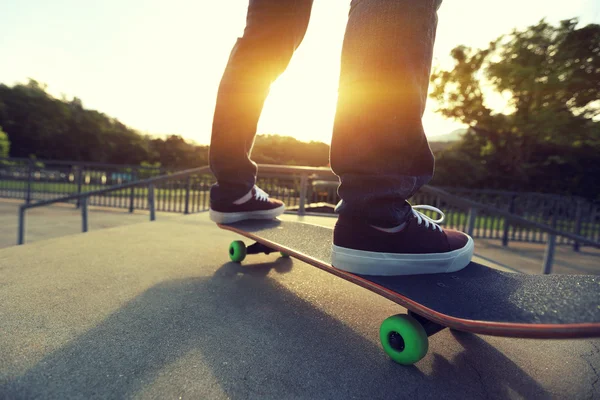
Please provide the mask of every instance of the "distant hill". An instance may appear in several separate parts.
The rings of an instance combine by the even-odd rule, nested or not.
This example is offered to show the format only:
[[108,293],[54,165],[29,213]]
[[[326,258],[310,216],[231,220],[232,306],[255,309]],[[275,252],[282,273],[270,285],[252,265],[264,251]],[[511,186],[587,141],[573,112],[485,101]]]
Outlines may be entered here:
[[429,139],[430,142],[452,142],[460,140],[462,137],[467,132],[468,128],[461,128],[453,131],[447,134],[436,136]]
[[447,134],[442,135],[429,138],[429,144],[434,154],[436,154],[446,149],[456,142],[461,140],[462,136],[467,132],[468,128],[460,128],[462,129],[457,129]]

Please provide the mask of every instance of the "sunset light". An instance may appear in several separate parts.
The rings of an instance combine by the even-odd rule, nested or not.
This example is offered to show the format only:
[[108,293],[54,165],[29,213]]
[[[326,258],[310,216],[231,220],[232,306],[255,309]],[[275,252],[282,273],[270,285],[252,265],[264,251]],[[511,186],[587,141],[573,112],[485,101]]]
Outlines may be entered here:
[[0,398],[217,399],[547,399],[600,398],[600,0],[71,0],[0,0]]
[[[0,82],[11,85],[31,78],[48,85],[48,91],[57,97],[80,98],[86,108],[96,109],[118,119],[132,128],[154,135],[176,134],[203,144],[209,144],[217,88],[232,46],[244,29],[247,0],[232,0],[205,5],[185,0],[168,3],[156,1],[104,2],[92,6],[69,0],[48,3],[38,0],[26,6],[16,2],[5,2],[0,8],[4,21],[0,29],[0,41],[5,61],[0,68]],[[317,140],[329,143],[336,103],[341,47],[350,1],[317,0],[314,4],[311,21],[305,38],[285,73],[273,84],[257,132],[288,135],[304,141]],[[501,9],[490,10],[488,3],[473,0],[445,1],[440,8],[438,32],[434,52],[434,66],[451,67],[450,50],[460,44],[483,48],[491,41],[515,28],[535,24],[544,17],[550,22],[579,16],[581,25],[600,21],[599,4],[593,0],[570,1],[568,7],[561,1],[507,1]],[[436,104],[429,100],[423,121],[429,137],[448,133],[462,126],[435,113]],[[498,96],[496,106],[502,109],[505,101]]]

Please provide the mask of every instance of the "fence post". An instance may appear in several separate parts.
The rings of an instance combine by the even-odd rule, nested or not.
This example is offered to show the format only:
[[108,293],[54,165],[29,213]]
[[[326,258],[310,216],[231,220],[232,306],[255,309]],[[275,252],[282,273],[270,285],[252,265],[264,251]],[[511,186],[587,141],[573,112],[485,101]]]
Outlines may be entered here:
[[304,215],[305,213],[306,198],[307,192],[308,178],[307,174],[302,174],[301,178],[300,189],[300,199],[299,206],[298,215]]
[[150,213],[150,221],[155,221],[156,218],[155,213],[155,199],[154,188],[154,184],[150,183],[148,187],[148,202]]
[[[577,201],[576,212],[576,217],[575,215],[576,220],[574,233],[577,235],[580,235],[582,224],[583,214],[582,205],[582,201],[578,199]],[[580,246],[579,242],[575,241],[573,244],[573,249],[575,252],[579,252],[580,248]]]
[[18,235],[17,244],[19,245],[23,245],[24,243],[25,217],[25,213],[26,209],[25,205],[20,205],[19,208],[19,212],[18,231]]
[[[508,244],[508,236],[510,223],[509,223],[508,219],[505,218],[504,222],[504,226],[502,240],[502,244],[505,248]],[[515,207],[516,197],[514,194],[511,198],[509,206],[509,213],[513,214],[515,210]]]
[[27,185],[26,200],[26,204],[30,204],[31,200],[32,185],[34,169],[34,161],[31,159],[29,159],[28,164],[28,176]]
[[82,224],[82,231],[83,233],[88,232],[88,196],[83,196],[85,197],[82,197],[80,202],[81,206]]
[[[133,214],[134,208],[135,190],[135,186],[130,187],[130,197],[129,212]],[[134,171],[132,168],[132,181],[137,181],[139,176],[139,167],[137,167]]]
[[473,237],[474,230],[478,211],[476,208],[472,207],[469,210],[468,216],[467,227],[467,234],[471,237]]
[[[555,250],[556,240],[556,234],[548,234],[548,242],[546,248],[544,259],[544,263],[542,271],[543,274],[551,274]],[[558,207],[553,209],[551,224],[552,228],[556,228],[558,219],[558,213],[559,211]]]
[[187,181],[186,187],[185,202],[185,208],[184,212],[185,214],[189,214],[189,204],[190,200],[191,182],[191,176],[188,176]]
[[554,256],[555,251],[556,235],[550,233],[548,237],[548,242],[546,247],[543,265],[542,274],[551,274]]
[[[83,166],[81,165],[77,165],[77,194],[81,194],[82,190],[83,176]],[[78,198],[77,201],[76,208],[79,208],[81,204],[81,198]]]

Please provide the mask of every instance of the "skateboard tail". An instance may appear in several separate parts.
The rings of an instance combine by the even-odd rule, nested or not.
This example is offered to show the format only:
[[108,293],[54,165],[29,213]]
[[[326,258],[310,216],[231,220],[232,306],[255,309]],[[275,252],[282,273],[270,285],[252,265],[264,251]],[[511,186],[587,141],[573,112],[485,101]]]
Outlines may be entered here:
[[341,277],[363,286],[369,285],[369,289],[417,314],[424,316],[429,320],[437,324],[453,329],[461,331],[493,336],[523,338],[550,339],[564,339],[600,337],[600,323],[545,324],[527,323],[513,323],[472,320],[453,317],[428,308],[408,298],[357,275],[346,273],[335,268],[346,276]]

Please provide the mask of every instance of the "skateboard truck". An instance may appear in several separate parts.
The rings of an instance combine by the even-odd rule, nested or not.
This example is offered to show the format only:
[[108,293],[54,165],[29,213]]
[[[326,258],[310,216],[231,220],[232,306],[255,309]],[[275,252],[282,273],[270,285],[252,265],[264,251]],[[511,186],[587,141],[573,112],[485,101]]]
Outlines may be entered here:
[[438,324],[423,317],[418,314],[408,310],[408,315],[418,321],[424,329],[428,337],[429,337],[437,333],[446,328],[445,326]]
[[256,242],[246,248],[246,254],[258,254],[263,253],[268,255],[269,254],[273,252],[277,252],[277,250],[271,248],[264,245],[260,243]]

